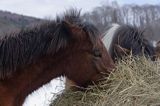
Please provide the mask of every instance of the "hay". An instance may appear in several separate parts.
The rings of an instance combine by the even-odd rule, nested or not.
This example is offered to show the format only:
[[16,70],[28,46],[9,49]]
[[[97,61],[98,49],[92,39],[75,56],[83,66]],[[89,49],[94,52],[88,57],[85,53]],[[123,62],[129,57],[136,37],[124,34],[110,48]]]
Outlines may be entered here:
[[54,95],[58,97],[52,102],[51,106],[156,106],[160,105],[160,62],[158,61],[153,62],[143,57],[137,58],[133,57],[129,57],[127,58],[122,60],[118,62],[117,61],[117,66],[114,72],[110,74],[110,76],[103,82],[102,82],[98,85],[91,86],[84,92],[79,91],[75,92],[71,91],[67,91],[60,95]]

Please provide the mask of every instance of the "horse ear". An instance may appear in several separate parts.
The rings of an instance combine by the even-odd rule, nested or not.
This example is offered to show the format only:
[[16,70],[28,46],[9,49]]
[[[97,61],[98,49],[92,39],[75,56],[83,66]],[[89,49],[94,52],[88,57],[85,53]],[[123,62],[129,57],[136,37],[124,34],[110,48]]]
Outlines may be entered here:
[[65,29],[72,37],[72,38],[76,39],[82,36],[83,30],[82,32],[82,28],[77,25],[75,25],[67,21],[63,21],[62,23]]
[[69,29],[73,27],[73,25],[67,21],[62,21],[62,24],[66,27],[64,28],[69,28]]
[[131,51],[127,49],[122,47],[119,45],[115,44],[115,49],[117,53],[117,54],[122,55],[126,55],[130,54]]

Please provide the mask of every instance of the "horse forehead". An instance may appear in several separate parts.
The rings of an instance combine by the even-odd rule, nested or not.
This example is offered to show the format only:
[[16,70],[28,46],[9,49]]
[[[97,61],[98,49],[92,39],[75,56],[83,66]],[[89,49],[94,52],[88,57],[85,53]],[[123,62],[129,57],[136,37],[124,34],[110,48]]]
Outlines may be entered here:
[[151,48],[156,48],[157,46],[157,42],[153,40],[149,41],[151,40],[147,40],[147,42],[146,46],[150,47]]
[[104,33],[104,38],[103,36],[102,41],[109,52],[110,47],[114,37],[117,30],[120,26],[120,25],[115,23],[113,24],[112,24],[110,28]]
[[160,46],[160,41],[154,41],[156,42],[156,46]]

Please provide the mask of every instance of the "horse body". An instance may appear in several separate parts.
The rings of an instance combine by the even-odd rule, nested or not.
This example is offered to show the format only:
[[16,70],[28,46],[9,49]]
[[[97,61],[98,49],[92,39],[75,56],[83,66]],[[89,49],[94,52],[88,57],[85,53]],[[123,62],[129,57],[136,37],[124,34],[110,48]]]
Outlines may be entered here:
[[21,106],[23,103],[26,96],[44,84],[45,84],[54,78],[61,76],[65,76],[69,79],[76,83],[79,87],[86,87],[93,82],[96,82],[105,75],[101,73],[107,73],[107,76],[114,67],[114,64],[112,60],[100,39],[98,31],[91,23],[83,22],[80,17],[80,12],[73,10],[64,15],[63,17],[58,17],[56,21],[51,21],[31,29],[25,29],[20,32],[14,34],[14,36],[10,35],[0,40],[0,106]]
[[[25,98],[25,97],[33,91],[49,81],[53,78],[57,77],[57,76],[61,75],[62,71],[60,70],[56,70],[51,68],[50,66],[52,66],[51,61],[53,61],[49,58],[45,58],[43,61],[43,59],[36,62],[37,63],[32,64],[27,67],[26,67],[18,68],[16,73],[12,73],[14,74],[9,78],[1,81],[0,84],[0,102],[2,106],[20,106],[22,105]],[[23,72],[21,72],[22,68],[23,70]],[[57,72],[59,73],[56,73]]]
[[[127,25],[123,25],[113,24],[107,31],[104,36],[103,39],[103,41],[105,45],[108,49],[109,53],[114,61],[117,58],[121,58],[126,55],[130,54],[130,53],[135,56],[142,55],[146,55],[144,56],[149,57],[154,60],[155,52],[155,48],[148,40],[144,38],[144,31],[139,29],[136,27],[131,26]],[[110,44],[107,43],[110,42]]]

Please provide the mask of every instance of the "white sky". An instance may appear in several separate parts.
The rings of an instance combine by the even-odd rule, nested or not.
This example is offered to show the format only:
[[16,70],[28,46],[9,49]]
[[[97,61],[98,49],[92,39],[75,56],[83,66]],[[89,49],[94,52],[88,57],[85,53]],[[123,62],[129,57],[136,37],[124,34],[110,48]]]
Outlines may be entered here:
[[48,17],[52,16],[53,17],[60,12],[61,12],[72,7],[77,7],[79,9],[83,8],[83,11],[89,10],[101,4],[99,3],[104,0],[0,0],[0,10],[6,10],[17,13],[32,16],[39,17],[41,18]]
[[[108,0],[0,0],[0,10],[6,10],[12,12],[21,14],[31,16],[42,18],[47,17],[55,17],[56,14],[58,14],[63,11],[72,7],[77,7],[78,9],[82,9],[82,12],[91,10],[92,9],[100,5],[107,3]],[[117,0],[120,4],[129,3],[145,4],[146,3],[156,4],[160,3],[160,0]],[[108,1],[112,1],[114,0],[110,0]]]

